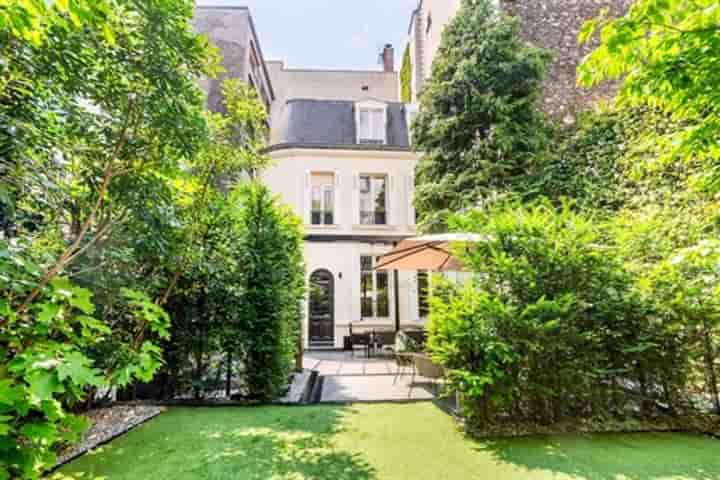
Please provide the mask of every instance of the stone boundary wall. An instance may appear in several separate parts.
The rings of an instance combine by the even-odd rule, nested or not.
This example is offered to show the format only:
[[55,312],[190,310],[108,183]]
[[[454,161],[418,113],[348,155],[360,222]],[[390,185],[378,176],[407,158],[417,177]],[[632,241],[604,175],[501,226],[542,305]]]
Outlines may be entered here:
[[612,16],[624,15],[633,0],[503,0],[502,5],[505,12],[519,18],[521,26],[521,35],[524,40],[551,51],[553,55],[553,60],[548,72],[541,101],[542,109],[551,116],[567,123],[573,123],[576,113],[599,99],[611,97],[615,93],[616,84],[605,84],[590,90],[578,87],[576,81],[576,69],[583,59],[594,47],[593,45],[579,45],[577,39],[581,28],[585,21],[597,17],[602,10],[607,8]]

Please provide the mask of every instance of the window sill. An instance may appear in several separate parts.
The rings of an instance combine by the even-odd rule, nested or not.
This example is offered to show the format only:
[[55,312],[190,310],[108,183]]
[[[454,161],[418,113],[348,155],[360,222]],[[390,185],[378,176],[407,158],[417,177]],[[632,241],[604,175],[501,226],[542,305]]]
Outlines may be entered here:
[[381,224],[376,225],[360,224],[356,224],[352,227],[357,230],[385,230],[389,231],[398,229],[398,227],[393,225]]
[[305,229],[330,230],[336,230],[341,228],[341,225],[337,224],[328,225],[310,224],[305,224]]

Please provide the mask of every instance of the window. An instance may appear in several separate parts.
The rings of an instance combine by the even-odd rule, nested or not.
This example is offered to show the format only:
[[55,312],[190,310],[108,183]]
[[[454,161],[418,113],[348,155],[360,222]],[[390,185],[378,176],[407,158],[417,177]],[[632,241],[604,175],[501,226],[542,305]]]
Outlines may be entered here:
[[430,311],[429,306],[429,275],[428,271],[417,271],[418,309],[420,318],[427,317]]
[[385,144],[386,137],[385,116],[385,111],[381,108],[360,108],[358,115],[358,142],[361,144]]
[[335,177],[333,173],[311,173],[311,225],[334,225],[335,184]]
[[359,176],[360,214],[360,224],[365,225],[383,225],[387,224],[387,179],[386,175],[369,175],[365,174]]
[[371,256],[361,256],[361,318],[386,318],[390,316],[389,273],[386,271],[375,271],[374,267],[379,259]]

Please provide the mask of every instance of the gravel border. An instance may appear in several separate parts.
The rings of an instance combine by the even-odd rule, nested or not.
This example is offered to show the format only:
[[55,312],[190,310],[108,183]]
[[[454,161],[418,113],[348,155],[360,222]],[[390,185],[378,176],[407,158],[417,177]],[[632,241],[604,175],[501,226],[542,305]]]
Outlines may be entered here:
[[164,412],[165,408],[156,406],[138,405],[131,406],[127,405],[119,405],[111,407],[98,409],[89,411],[86,416],[93,424],[84,435],[80,443],[59,453],[54,470],[95,448],[119,437],[142,424],[154,418]]

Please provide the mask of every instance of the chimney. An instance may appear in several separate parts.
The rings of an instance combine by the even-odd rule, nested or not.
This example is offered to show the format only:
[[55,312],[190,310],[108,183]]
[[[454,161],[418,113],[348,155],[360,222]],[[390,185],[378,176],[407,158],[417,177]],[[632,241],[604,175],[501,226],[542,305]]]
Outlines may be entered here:
[[383,49],[383,51],[381,55],[382,59],[383,67],[384,72],[394,72],[394,66],[395,68],[394,59],[394,49],[392,44],[386,44]]

